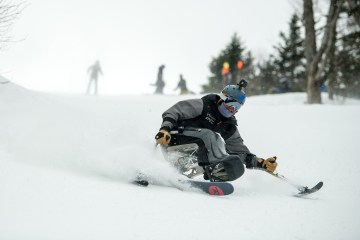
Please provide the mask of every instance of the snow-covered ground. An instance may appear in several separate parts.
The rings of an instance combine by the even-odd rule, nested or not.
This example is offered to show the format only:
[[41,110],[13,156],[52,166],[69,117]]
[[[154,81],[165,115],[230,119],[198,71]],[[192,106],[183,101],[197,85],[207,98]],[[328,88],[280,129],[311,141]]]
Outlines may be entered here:
[[154,149],[154,137],[161,123],[161,113],[177,101],[195,96],[104,96],[98,97],[66,95],[53,95],[31,91],[0,78],[0,164],[0,239],[53,239],[105,239],[177,240],[185,239],[360,239],[360,189],[358,185],[360,178],[359,150],[360,122],[360,100],[330,101],[324,96],[324,105],[304,105],[306,97],[303,93],[249,97],[245,105],[237,115],[240,132],[250,150],[261,157],[278,156],[278,172],[298,183],[311,186],[321,180],[325,182],[323,189],[305,199],[296,198],[291,195],[297,191],[290,186],[263,172],[247,170],[241,178],[234,182],[235,192],[230,196],[218,197],[192,191],[181,191],[175,188],[155,186],[141,187],[128,183],[139,168],[165,182],[173,181],[176,174],[163,159],[160,152]]

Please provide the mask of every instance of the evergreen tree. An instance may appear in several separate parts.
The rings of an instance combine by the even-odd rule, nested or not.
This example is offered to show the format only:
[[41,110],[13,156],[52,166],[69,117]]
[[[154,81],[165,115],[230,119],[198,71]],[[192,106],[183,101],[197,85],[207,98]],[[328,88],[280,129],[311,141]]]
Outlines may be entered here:
[[274,63],[279,72],[279,77],[278,81],[282,81],[285,79],[288,83],[291,91],[306,91],[305,72],[305,59],[303,43],[303,39],[301,36],[301,23],[299,17],[295,14],[293,14],[290,21],[289,26],[290,31],[288,36],[281,32],[280,33],[280,37],[282,41],[278,46],[275,46],[277,53]]
[[329,99],[333,99],[335,95],[340,95],[344,97],[355,97],[360,98],[360,10],[360,0],[347,0],[345,5],[343,5],[338,22],[336,40],[336,45],[329,51],[331,58],[326,69],[324,76],[326,80],[326,83]]
[[[209,82],[208,84],[202,86],[203,90],[203,93],[212,92],[219,92],[223,88],[224,82],[224,77],[226,77],[227,84],[235,84],[239,82],[241,78],[245,78],[250,81],[249,77],[253,76],[254,72],[252,65],[253,60],[252,56],[250,52],[244,53],[245,49],[242,45],[239,37],[235,33],[232,37],[230,42],[225,49],[220,52],[219,56],[213,58],[209,66],[211,76],[208,78]],[[228,73],[225,75],[223,70],[225,64],[228,65]],[[238,68],[239,61],[243,61],[240,69]]]
[[276,86],[280,75],[279,74],[279,69],[277,69],[277,65],[273,62],[275,62],[274,56],[270,56],[268,60],[263,63],[261,63],[257,65],[258,73],[254,79],[253,80],[251,85],[250,83],[247,89],[247,94],[250,95],[256,95],[267,94],[273,92],[274,87]]
[[336,56],[336,67],[337,71],[336,82],[332,85],[335,94],[352,97],[360,98],[360,30],[359,26],[353,26],[353,30],[349,34],[350,27],[347,28],[347,33],[342,35],[339,42],[340,42]]

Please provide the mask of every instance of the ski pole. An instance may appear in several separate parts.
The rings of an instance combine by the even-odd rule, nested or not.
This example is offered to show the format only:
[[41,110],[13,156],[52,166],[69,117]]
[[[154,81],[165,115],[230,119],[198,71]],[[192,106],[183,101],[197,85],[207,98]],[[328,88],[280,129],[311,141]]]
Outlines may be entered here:
[[280,173],[276,173],[270,172],[266,170],[264,170],[264,171],[277,178],[296,188],[298,189],[296,190],[302,191],[306,188],[305,187],[299,184],[295,183],[284,176],[279,174]]

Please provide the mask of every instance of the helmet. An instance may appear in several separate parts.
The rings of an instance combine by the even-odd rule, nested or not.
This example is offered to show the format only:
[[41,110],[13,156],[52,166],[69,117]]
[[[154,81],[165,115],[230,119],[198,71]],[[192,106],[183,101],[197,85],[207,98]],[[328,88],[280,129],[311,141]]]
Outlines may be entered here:
[[228,85],[222,90],[220,95],[221,99],[225,101],[225,103],[232,102],[237,102],[241,104],[239,105],[243,105],[245,102],[246,97],[245,93],[241,88],[239,85]]
[[244,103],[246,98],[245,94],[238,85],[227,85],[222,91],[220,94],[220,98],[223,100],[219,106],[219,110],[222,115],[227,118],[228,118],[234,115],[241,107]]
[[241,107],[245,102],[246,97],[245,92],[241,89],[246,87],[247,86],[247,82],[243,79],[236,85],[228,85],[221,91],[220,96],[223,101],[219,107],[220,112],[224,117],[228,118],[235,114]]

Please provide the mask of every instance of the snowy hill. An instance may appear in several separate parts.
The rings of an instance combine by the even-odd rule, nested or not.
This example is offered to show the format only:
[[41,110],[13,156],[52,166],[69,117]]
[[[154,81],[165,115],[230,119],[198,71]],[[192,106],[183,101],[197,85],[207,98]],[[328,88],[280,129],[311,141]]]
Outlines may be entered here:
[[109,96],[97,97],[66,95],[52,95],[28,90],[0,78],[0,239],[157,239],[324,239],[360,239],[360,211],[358,207],[360,200],[360,190],[357,186],[360,179],[360,165],[358,161],[360,109],[360,101],[352,100],[330,102],[324,95],[325,105],[304,105],[305,93],[249,97],[245,105],[237,115],[240,132],[250,150],[261,157],[278,156],[279,165],[278,171],[294,181],[310,186],[321,180],[325,182],[323,190],[305,199],[293,198],[294,188],[262,172],[248,170],[241,178],[234,182],[235,193],[226,197],[214,197],[194,191],[181,191],[175,188],[155,186],[139,187],[128,183],[137,170],[146,171],[165,183],[174,181],[175,171],[163,160],[159,151],[154,150],[154,137],[161,123],[161,113],[176,102],[194,96]]

